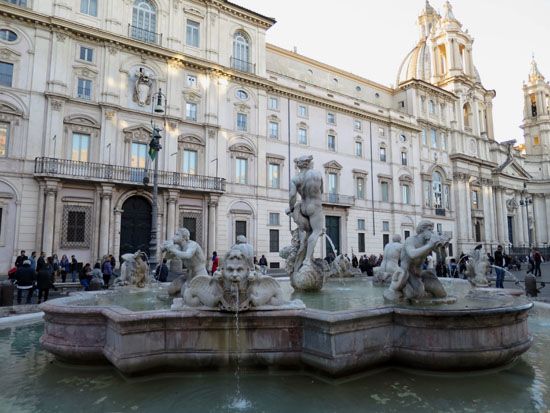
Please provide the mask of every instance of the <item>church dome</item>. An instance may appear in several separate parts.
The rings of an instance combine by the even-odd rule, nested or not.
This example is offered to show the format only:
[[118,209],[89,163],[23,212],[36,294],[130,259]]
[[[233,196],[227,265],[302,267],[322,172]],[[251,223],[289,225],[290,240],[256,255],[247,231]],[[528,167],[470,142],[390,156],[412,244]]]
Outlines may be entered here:
[[421,39],[417,45],[405,58],[401,65],[400,65],[397,77],[397,85],[408,81],[412,79],[416,79],[430,82],[431,74],[431,56],[428,48],[426,44],[426,39]]

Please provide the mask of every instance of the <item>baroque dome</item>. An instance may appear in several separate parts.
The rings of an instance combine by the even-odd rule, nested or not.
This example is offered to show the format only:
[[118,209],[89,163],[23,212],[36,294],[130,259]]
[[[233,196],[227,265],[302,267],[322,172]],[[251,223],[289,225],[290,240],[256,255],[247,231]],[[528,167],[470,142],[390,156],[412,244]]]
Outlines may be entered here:
[[397,85],[408,81],[412,79],[416,79],[430,82],[431,76],[431,56],[429,52],[429,49],[426,44],[426,39],[422,39],[404,59],[399,68],[397,78]]

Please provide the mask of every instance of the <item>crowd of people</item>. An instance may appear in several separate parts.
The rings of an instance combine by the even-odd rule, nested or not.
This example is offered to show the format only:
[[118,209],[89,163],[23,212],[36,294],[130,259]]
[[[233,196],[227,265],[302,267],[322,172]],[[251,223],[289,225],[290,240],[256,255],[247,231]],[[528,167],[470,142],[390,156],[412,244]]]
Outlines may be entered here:
[[38,258],[36,250],[32,252],[30,256],[26,256],[26,251],[22,250],[20,254],[16,259],[14,266],[8,273],[9,277],[15,284],[17,288],[17,303],[21,304],[24,294],[26,304],[31,304],[33,295],[37,291],[37,303],[48,300],[50,288],[56,290],[55,282],[66,283],[69,276],[73,283],[79,281],[85,290],[98,290],[109,286],[116,264],[116,260],[113,255],[106,255],[92,267],[90,263],[81,264],[73,254],[70,259],[65,254],[59,259],[57,254],[47,257],[45,252],[41,252]]

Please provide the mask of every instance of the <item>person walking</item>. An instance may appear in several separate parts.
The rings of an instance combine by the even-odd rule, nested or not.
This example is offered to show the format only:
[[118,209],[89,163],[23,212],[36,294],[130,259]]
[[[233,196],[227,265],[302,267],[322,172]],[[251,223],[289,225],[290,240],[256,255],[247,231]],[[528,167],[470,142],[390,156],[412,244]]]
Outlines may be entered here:
[[212,275],[216,272],[219,266],[219,258],[216,251],[214,251],[212,257]]
[[115,257],[111,254],[109,254],[109,258],[111,265],[111,266],[113,273],[116,267],[116,261]]
[[532,250],[532,256],[534,268],[533,275],[536,277],[541,277],[541,270],[542,256],[540,252],[533,247]]
[[42,251],[39,258],[38,257],[36,271],[39,272],[46,263],[46,253]]
[[36,251],[33,251],[31,254],[30,258],[29,256],[30,265],[34,272],[35,271],[36,271],[37,264]]
[[259,265],[261,269],[261,273],[265,275],[267,272],[268,263],[266,258],[265,255],[262,255],[259,261]]
[[101,265],[101,269],[103,276],[103,284],[105,288],[109,288],[109,284],[112,274],[112,270],[111,261],[107,255],[103,256],[103,261]]
[[497,268],[496,269],[496,288],[504,288],[503,284],[504,278],[504,258],[503,249],[501,245],[500,244],[494,254],[494,264]]
[[158,265],[155,274],[155,278],[160,282],[167,282],[168,273],[167,260],[168,259],[164,258],[161,264]]
[[66,281],[67,275],[70,271],[70,265],[71,267],[70,261],[69,261],[67,256],[64,254],[61,259],[60,264],[59,262],[60,269],[61,279],[64,284]]
[[49,294],[49,290],[53,285],[53,261],[52,257],[48,257],[47,261],[42,265],[38,271],[37,276],[38,299],[38,303],[41,303],[42,298],[47,301]]
[[22,262],[22,266],[17,269],[15,276],[17,288],[17,304],[21,304],[23,292],[27,291],[26,304],[31,304],[32,297],[34,289],[34,284],[36,280],[36,272],[32,269],[30,260],[26,260]]
[[24,261],[27,260],[28,260],[28,258],[25,254],[25,250],[21,250],[21,252],[19,256],[16,259],[14,266],[18,268],[21,267],[22,267]]
[[[78,262],[74,255],[72,255],[71,258],[70,270],[71,274],[71,278],[72,282],[76,282],[77,277],[78,273]],[[79,278],[80,280],[80,275]]]
[[60,269],[59,260],[57,254],[53,254],[52,258],[53,274],[53,281],[55,282],[57,279],[57,275],[58,277]]
[[[91,271],[92,271],[91,267],[89,263],[86,263],[82,269],[79,274],[79,280],[82,286],[84,287],[85,291],[88,291],[89,289],[91,277]],[[73,257],[74,259],[74,254]]]

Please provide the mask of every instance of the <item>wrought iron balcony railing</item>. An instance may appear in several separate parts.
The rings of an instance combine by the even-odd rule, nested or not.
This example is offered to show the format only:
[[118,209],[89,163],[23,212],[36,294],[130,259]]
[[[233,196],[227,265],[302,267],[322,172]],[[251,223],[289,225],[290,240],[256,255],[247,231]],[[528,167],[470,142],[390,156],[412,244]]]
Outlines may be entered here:
[[162,34],[157,33],[129,24],[128,27],[128,32],[129,37],[139,41],[155,44],[160,46],[162,42]]
[[329,204],[343,206],[353,206],[355,202],[355,197],[346,195],[342,195],[334,193],[324,193],[323,195],[322,202],[325,204]]
[[[133,185],[144,185],[144,177],[148,178],[149,186],[152,186],[153,176],[153,170],[147,169],[96,163],[53,158],[39,157],[35,161],[35,167],[34,172],[35,176],[64,177],[68,179],[101,182],[109,182]],[[205,192],[225,192],[225,179],[221,178],[166,171],[158,171],[158,187],[172,188]]]
[[245,72],[254,74],[255,72],[255,64],[250,63],[250,62],[238,59],[232,57],[231,56],[230,61],[231,68],[238,70],[242,72]]

